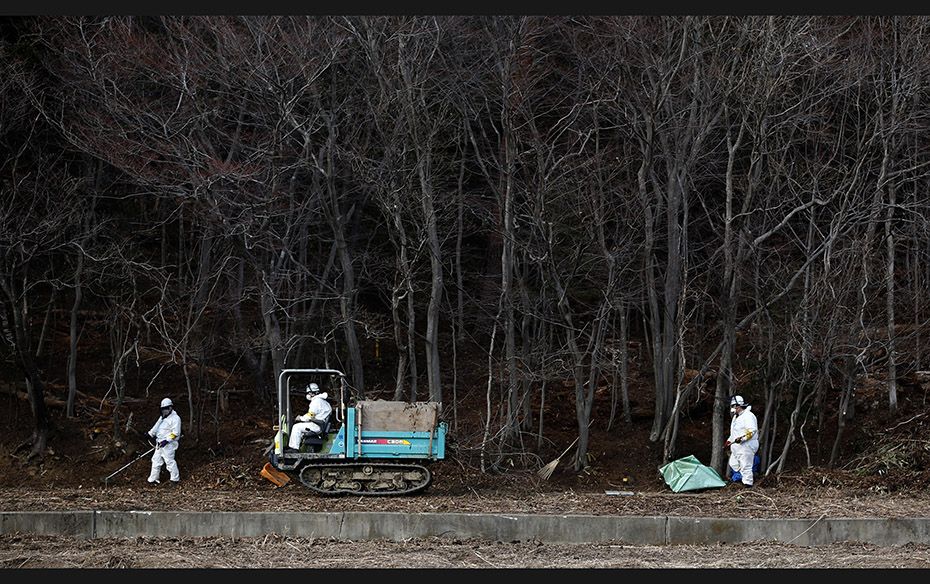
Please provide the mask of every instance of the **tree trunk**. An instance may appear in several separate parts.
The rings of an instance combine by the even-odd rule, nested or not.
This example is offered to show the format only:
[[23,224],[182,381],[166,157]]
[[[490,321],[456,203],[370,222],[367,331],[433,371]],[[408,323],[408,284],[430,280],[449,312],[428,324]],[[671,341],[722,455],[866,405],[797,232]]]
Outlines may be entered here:
[[248,328],[244,322],[242,312],[243,294],[245,279],[244,269],[246,260],[239,258],[237,269],[229,274],[230,284],[230,298],[236,329],[237,337],[241,340],[237,344],[236,349],[241,352],[247,367],[253,376],[255,392],[260,396],[264,395],[262,389],[266,385],[263,376],[264,372],[260,365],[259,358],[252,349],[248,341]]
[[271,359],[273,371],[272,387],[276,387],[278,378],[284,367],[284,353],[280,325],[276,314],[277,310],[275,301],[272,297],[273,286],[267,280],[263,271],[260,297],[266,341]]
[[338,229],[336,235],[338,253],[343,273],[343,285],[340,297],[340,309],[343,322],[343,330],[345,337],[354,388],[359,392],[359,396],[364,396],[364,374],[360,348],[355,329],[355,299],[356,295],[354,270],[349,252],[340,229]]
[[346,217],[351,216],[354,210],[354,204],[345,217],[342,213],[334,178],[335,167],[333,160],[333,151],[335,147],[335,129],[332,119],[328,117],[327,122],[329,131],[326,152],[327,168],[325,185],[328,201],[326,205],[328,218],[333,234],[338,257],[342,270],[342,289],[340,295],[340,308],[352,383],[360,398],[364,396],[364,374],[360,348],[355,327],[356,298],[357,294],[354,269],[351,254],[346,241],[345,232]]
[[78,312],[81,304],[82,296],[82,290],[81,277],[83,268],[84,252],[79,250],[75,275],[75,284],[74,301],[72,307],[70,318],[70,323],[69,354],[67,366],[67,374],[69,391],[67,401],[66,414],[69,419],[75,416],[74,404],[77,389],[76,382],[76,370],[78,335]]
[[895,188],[891,185],[888,189],[889,200],[886,210],[885,226],[886,260],[885,286],[886,290],[886,316],[888,365],[887,382],[889,405],[889,409],[892,415],[897,414],[897,383],[895,319],[894,301],[895,297],[895,285],[894,281],[895,269],[895,247],[892,221],[895,202]]
[[424,339],[426,359],[427,376],[430,400],[439,403],[443,401],[440,371],[439,344],[439,323],[440,319],[439,310],[441,305],[443,292],[443,271],[441,251],[437,230],[437,224],[433,201],[433,191],[427,180],[424,164],[429,165],[430,155],[426,152],[426,162],[420,161],[421,202],[430,253],[430,261],[432,280],[429,302],[427,312],[426,334]]
[[465,205],[464,199],[463,186],[466,159],[465,152],[466,145],[463,149],[458,180],[456,207],[457,211],[456,218],[455,270],[456,278],[456,316],[457,328],[456,334],[457,340],[461,342],[465,340],[464,319],[464,286],[462,268],[462,261],[463,217]]
[[833,469],[836,465],[839,459],[840,447],[846,423],[852,416],[852,412],[856,374],[856,360],[854,355],[849,355],[846,360],[845,372],[847,379],[843,392],[842,392],[837,415],[837,430],[830,457],[827,466],[828,469]]
[[628,350],[629,328],[628,322],[629,318],[628,314],[629,308],[625,303],[621,303],[620,316],[621,350],[620,375],[621,381],[621,391],[623,410],[623,418],[626,424],[632,424],[631,410],[629,396],[629,357]]
[[657,346],[660,361],[657,366],[661,373],[657,376],[655,416],[649,439],[654,442],[659,439],[674,406],[673,399],[676,392],[679,367],[680,340],[678,336],[679,330],[679,315],[682,286],[682,274],[684,259],[682,252],[683,240],[679,214],[685,205],[680,179],[680,169],[676,168],[669,172],[667,191],[666,225],[667,255],[663,302],[660,315],[654,315],[661,319],[661,331]]
[[723,250],[724,254],[723,287],[723,298],[721,298],[723,347],[721,353],[719,369],[716,376],[716,384],[712,412],[712,450],[710,466],[719,472],[723,473],[725,462],[725,454],[722,446],[729,429],[726,420],[726,416],[733,385],[732,361],[735,348],[736,298],[738,276],[735,263],[738,255],[733,249],[733,225],[734,219],[733,206],[735,197],[733,179],[736,152],[741,145],[745,124],[742,120],[735,140],[728,131],[727,136],[728,157],[725,181],[726,197],[725,205]]
[[392,290],[391,303],[391,309],[394,339],[398,357],[395,376],[395,386],[393,398],[396,402],[403,399],[405,385],[404,380],[406,374],[407,364],[407,347],[404,341],[404,336],[401,329],[401,321],[399,311],[399,304],[402,296],[399,292],[399,286],[396,282]]
[[36,359],[41,359],[44,353],[45,342],[49,328],[52,312],[57,294],[57,290],[53,288],[51,292],[45,315],[39,337],[35,354]]
[[34,422],[33,431],[31,438],[32,447],[26,461],[42,460],[47,442],[50,425],[45,400],[45,387],[33,358],[33,354],[30,347],[28,328],[23,311],[11,284],[5,279],[0,279],[0,286],[7,298],[8,302],[15,342],[14,349],[18,358],[18,362],[26,378],[28,394]]

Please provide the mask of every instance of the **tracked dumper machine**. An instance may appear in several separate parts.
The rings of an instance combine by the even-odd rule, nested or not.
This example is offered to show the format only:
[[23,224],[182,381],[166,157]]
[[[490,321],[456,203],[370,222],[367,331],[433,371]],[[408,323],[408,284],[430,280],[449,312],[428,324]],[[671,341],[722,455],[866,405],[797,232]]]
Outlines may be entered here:
[[[423,463],[444,458],[447,424],[439,420],[440,404],[435,402],[414,402],[375,400],[354,400],[343,372],[333,369],[285,369],[278,377],[278,413],[275,438],[269,464],[261,474],[276,484],[282,484],[295,474],[307,488],[324,495],[405,495],[424,490],[431,482],[431,472]],[[326,392],[333,410],[320,434],[304,434],[297,449],[289,448],[290,433],[297,417],[306,411],[305,388],[312,381]]]

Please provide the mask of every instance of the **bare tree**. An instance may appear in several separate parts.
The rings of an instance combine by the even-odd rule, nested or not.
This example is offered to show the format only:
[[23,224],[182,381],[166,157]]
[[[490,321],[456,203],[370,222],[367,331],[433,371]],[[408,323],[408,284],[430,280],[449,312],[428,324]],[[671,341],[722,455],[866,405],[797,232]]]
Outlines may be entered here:
[[29,447],[28,461],[43,460],[51,424],[47,409],[44,375],[37,360],[31,308],[38,294],[60,288],[60,263],[81,224],[80,209],[60,202],[74,194],[79,182],[70,176],[61,150],[43,148],[42,143],[54,139],[25,97],[32,81],[19,62],[8,53],[9,47],[3,42],[0,47],[3,74],[0,83],[0,143],[7,154],[0,165],[0,304],[3,310],[2,339],[13,351],[24,378],[33,417],[33,433],[19,448]]

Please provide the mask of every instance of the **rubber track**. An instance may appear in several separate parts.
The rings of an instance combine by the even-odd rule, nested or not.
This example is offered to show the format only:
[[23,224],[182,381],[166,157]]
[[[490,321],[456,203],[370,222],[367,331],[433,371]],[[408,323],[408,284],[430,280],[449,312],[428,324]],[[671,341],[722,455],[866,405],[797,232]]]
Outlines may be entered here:
[[[432,476],[428,468],[418,464],[408,464],[389,462],[376,462],[372,461],[360,462],[355,461],[337,462],[328,461],[324,463],[309,463],[302,467],[299,475],[301,483],[315,492],[328,496],[348,494],[363,496],[392,496],[412,494],[423,490],[431,484]],[[304,477],[304,472],[310,470],[324,470],[330,468],[351,472],[359,471],[366,466],[372,467],[375,471],[403,471],[418,470],[426,474],[426,480],[403,490],[384,490],[374,491],[343,489],[337,489],[329,490],[320,488],[307,482]]]

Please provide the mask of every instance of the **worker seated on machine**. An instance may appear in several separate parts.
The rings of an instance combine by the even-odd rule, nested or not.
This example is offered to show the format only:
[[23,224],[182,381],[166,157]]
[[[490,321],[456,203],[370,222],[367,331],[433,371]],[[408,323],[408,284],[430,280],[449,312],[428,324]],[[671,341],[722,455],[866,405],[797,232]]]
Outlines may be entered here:
[[295,450],[300,450],[302,445],[309,445],[315,453],[319,450],[325,439],[329,427],[332,408],[327,400],[328,394],[320,391],[319,386],[315,383],[310,383],[306,389],[306,398],[309,402],[308,413],[297,417],[298,423],[294,424],[291,430],[288,447]]

